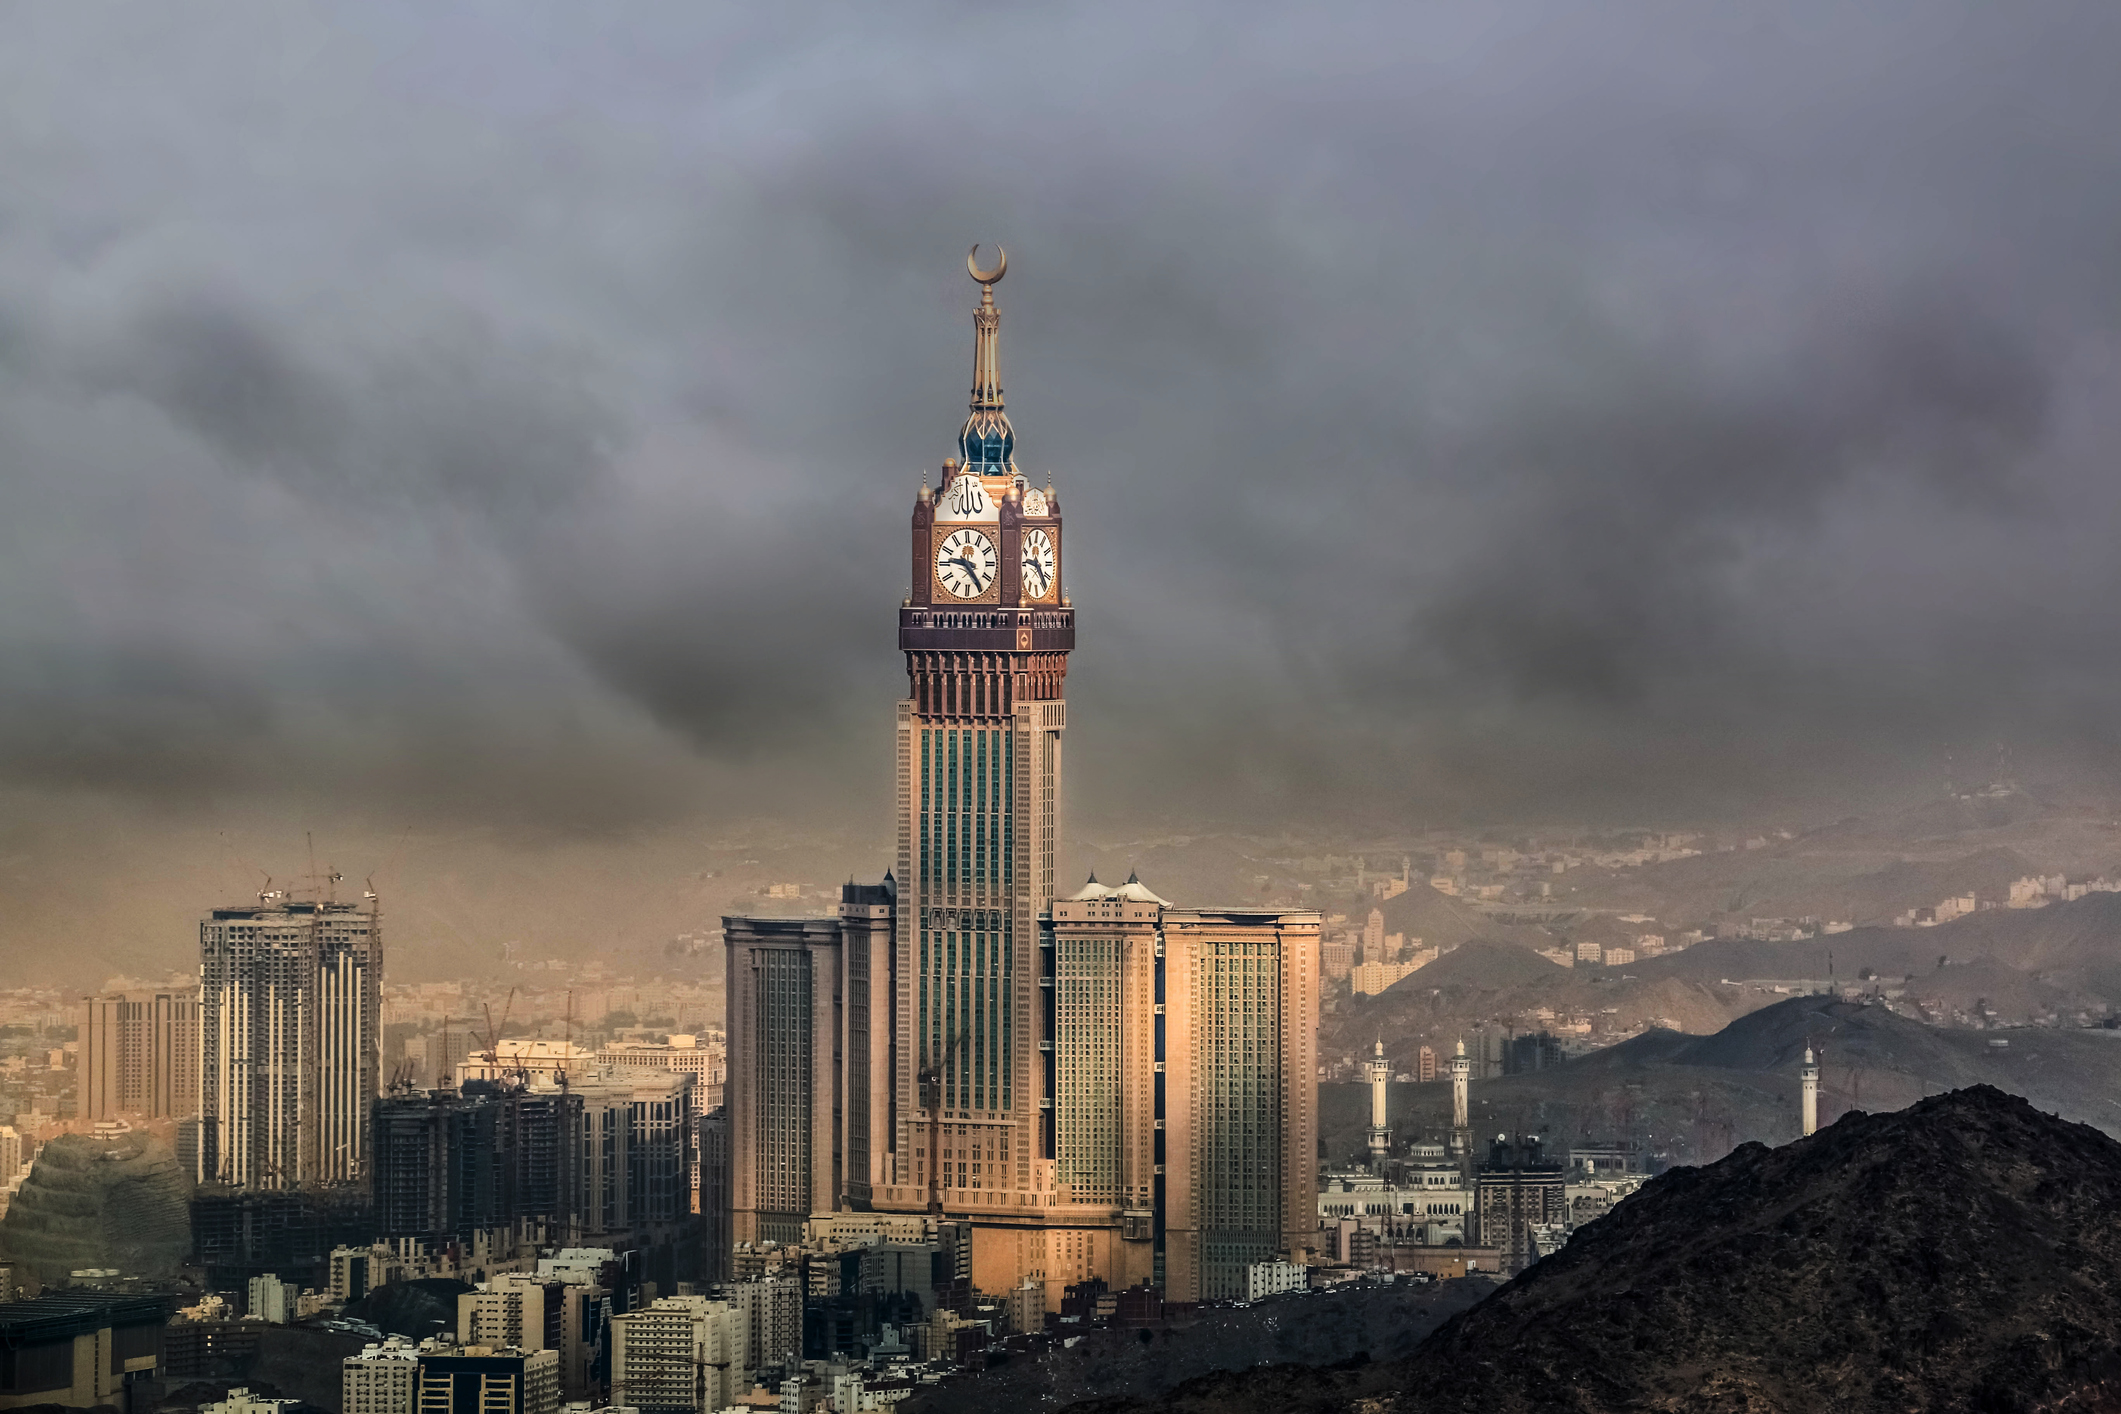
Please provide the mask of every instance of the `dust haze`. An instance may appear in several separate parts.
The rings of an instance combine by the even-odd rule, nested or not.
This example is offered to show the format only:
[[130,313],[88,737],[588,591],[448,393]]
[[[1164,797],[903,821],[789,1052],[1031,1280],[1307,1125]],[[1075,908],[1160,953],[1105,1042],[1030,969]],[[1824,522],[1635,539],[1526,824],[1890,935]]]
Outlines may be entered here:
[[618,861],[655,859],[686,880],[709,848],[809,830],[836,868],[880,868],[907,510],[962,420],[975,290],[960,271],[972,240],[1006,245],[1001,362],[1024,469],[1061,493],[1082,636],[1071,672],[1070,805],[1082,828],[1503,818],[1676,819],[1920,797],[1972,753],[2009,753],[2023,774],[2108,782],[2121,697],[2121,492],[2112,452],[2121,420],[2121,16],[2094,7],[1510,5],[866,10],[353,6],[298,11],[263,4],[166,15],[30,8],[0,27],[0,912],[11,951],[86,929],[114,967],[257,874],[295,868],[304,828],[375,867],[474,841],[554,897],[629,898]]

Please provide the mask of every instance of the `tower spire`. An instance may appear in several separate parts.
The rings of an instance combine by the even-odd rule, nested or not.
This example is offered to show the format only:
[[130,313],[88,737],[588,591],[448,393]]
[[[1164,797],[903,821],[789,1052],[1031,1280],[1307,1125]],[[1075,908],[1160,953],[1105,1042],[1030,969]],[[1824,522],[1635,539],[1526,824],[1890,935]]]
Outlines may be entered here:
[[1013,430],[1006,415],[998,370],[998,310],[993,299],[992,288],[1007,272],[1006,252],[998,247],[998,263],[990,270],[980,270],[976,260],[978,245],[973,246],[967,260],[968,273],[982,288],[981,301],[975,313],[975,356],[969,415],[959,438],[964,468],[995,477],[1013,472]]

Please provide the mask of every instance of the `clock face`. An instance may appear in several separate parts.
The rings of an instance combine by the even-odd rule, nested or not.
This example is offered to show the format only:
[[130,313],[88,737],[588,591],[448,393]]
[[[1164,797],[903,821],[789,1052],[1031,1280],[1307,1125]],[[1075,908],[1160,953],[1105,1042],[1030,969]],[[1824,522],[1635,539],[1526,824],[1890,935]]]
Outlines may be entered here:
[[986,592],[995,580],[998,568],[998,558],[994,542],[980,530],[961,528],[954,531],[943,540],[936,553],[936,572],[938,581],[947,592],[960,599],[975,598]]
[[1049,533],[1041,528],[1032,528],[1024,534],[1022,542],[1022,582],[1025,596],[1042,600],[1050,595],[1054,586],[1057,564],[1055,546]]

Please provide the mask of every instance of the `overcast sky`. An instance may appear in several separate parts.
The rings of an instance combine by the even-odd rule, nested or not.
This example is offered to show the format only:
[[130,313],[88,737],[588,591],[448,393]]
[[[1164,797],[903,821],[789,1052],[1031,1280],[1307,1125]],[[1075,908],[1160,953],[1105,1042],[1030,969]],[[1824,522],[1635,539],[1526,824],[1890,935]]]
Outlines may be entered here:
[[1103,819],[1688,813],[1942,783],[1945,752],[2053,773],[2110,770],[2121,711],[2121,7],[1939,3],[1206,6],[364,4],[8,7],[0,27],[0,787],[161,807],[269,808],[322,789],[343,812],[592,833],[741,812],[875,812],[886,798],[908,513],[923,472],[951,454],[971,372],[971,242],[1008,247],[1000,359],[1022,467],[1060,490],[1080,633],[1070,680],[1072,808]]

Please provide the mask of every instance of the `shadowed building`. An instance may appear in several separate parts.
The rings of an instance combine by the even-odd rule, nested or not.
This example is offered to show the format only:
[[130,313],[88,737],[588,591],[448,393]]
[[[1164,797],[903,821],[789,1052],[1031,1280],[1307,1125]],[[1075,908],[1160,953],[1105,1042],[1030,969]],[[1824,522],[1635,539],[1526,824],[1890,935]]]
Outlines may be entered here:
[[841,1114],[842,955],[839,919],[724,918],[727,976],[728,1081],[725,1090],[731,1153],[729,1179],[731,1243],[799,1242],[805,1218],[837,1207],[842,1177]]
[[73,1407],[131,1406],[130,1385],[155,1378],[163,1328],[175,1303],[168,1297],[85,1292],[62,1292],[0,1305],[0,1410],[36,1405]]
[[1566,1224],[1568,1217],[1565,1168],[1560,1156],[1547,1154],[1535,1136],[1513,1143],[1499,1135],[1490,1147],[1488,1160],[1479,1167],[1475,1199],[1479,1241],[1500,1250],[1503,1274],[1512,1276],[1539,1256],[1531,1228]]

